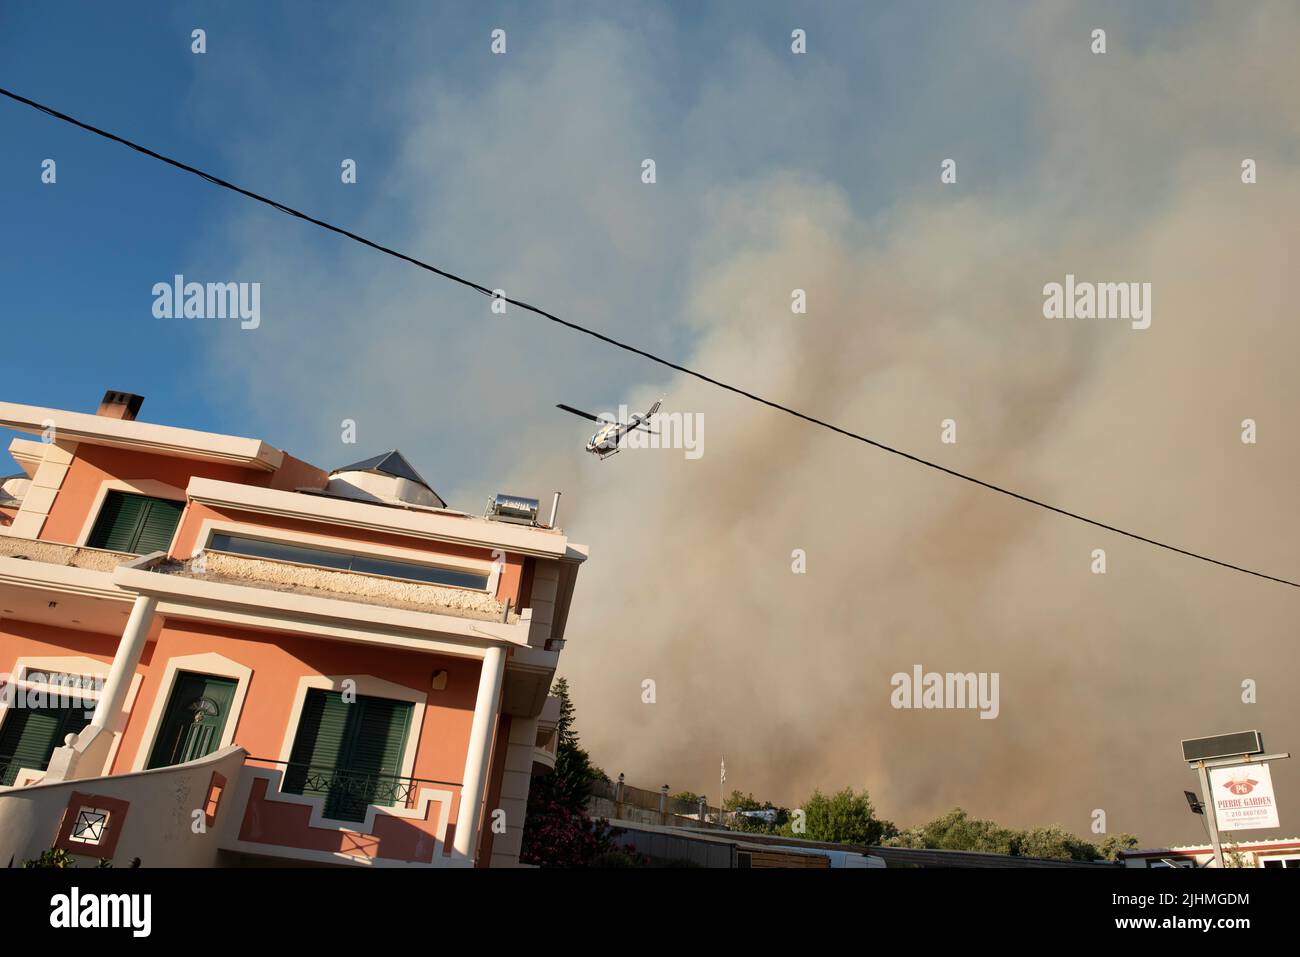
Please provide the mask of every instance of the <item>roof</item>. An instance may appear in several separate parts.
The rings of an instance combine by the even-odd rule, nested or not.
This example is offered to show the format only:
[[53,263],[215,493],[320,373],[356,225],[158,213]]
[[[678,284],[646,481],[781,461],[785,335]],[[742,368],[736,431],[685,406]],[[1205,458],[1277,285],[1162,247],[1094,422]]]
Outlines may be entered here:
[[[1122,857],[1158,856],[1173,854],[1178,855],[1197,854],[1204,855],[1213,853],[1213,848],[1207,844],[1193,844],[1159,848],[1131,849],[1119,852]],[[1290,837],[1286,838],[1264,839],[1253,841],[1222,841],[1222,846],[1227,850],[1239,851],[1244,850],[1252,851],[1296,847],[1300,847],[1300,837]]]
[[422,478],[398,450],[393,450],[334,470],[330,474],[349,471],[373,471],[410,480],[429,487],[427,482]]
[[376,456],[333,470],[331,476],[346,472],[360,471],[377,473],[414,482],[429,490],[444,508],[446,504],[443,499],[398,450],[394,449]]

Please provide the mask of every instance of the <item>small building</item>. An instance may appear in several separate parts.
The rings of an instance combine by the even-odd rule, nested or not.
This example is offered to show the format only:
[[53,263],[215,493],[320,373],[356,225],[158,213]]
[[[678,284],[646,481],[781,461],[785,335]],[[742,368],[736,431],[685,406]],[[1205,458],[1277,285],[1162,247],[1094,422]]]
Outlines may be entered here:
[[[1226,864],[1230,867],[1259,868],[1289,868],[1300,869],[1300,838],[1224,843],[1222,847]],[[1214,850],[1209,844],[1122,851],[1119,858],[1124,865],[1131,868],[1214,867]]]
[[159,866],[298,864],[445,867],[517,865],[531,776],[553,767],[559,701],[549,698],[576,579],[587,550],[530,513],[499,520],[454,510],[395,449],[328,472],[262,441],[142,422],[140,396],[110,391],[95,414],[0,402],[0,427],[32,435],[9,445],[24,474],[0,481],[0,865],[59,847],[84,859]]

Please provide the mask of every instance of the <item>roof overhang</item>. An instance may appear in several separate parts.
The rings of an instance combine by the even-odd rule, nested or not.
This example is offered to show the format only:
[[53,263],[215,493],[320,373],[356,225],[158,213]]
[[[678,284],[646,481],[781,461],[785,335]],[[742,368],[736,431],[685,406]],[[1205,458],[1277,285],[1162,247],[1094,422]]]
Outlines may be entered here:
[[261,440],[224,435],[131,420],[121,420],[98,415],[0,402],[0,427],[30,434],[42,434],[52,426],[58,440],[104,446],[175,457],[239,466],[273,472],[283,463],[284,453]]
[[482,548],[499,548],[506,552],[576,562],[586,561],[586,546],[571,545],[562,533],[470,517],[426,512],[327,496],[270,489],[196,477],[187,486],[189,499],[209,506],[348,527]]
[[508,624],[281,591],[151,571],[123,564],[112,573],[113,584],[126,592],[151,596],[158,600],[158,611],[167,618],[200,621],[345,640],[364,641],[480,659],[490,644],[527,649],[528,621]]

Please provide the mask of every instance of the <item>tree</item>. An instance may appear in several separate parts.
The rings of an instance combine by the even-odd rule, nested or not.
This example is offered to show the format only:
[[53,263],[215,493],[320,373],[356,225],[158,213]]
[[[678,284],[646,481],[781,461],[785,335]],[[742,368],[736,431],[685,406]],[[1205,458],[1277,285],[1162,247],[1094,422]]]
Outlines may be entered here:
[[579,737],[574,729],[575,711],[570,695],[569,688],[566,678],[560,677],[555,682],[550,693],[560,699],[560,714],[557,724],[558,745],[576,748],[579,746]]
[[1017,834],[990,821],[972,819],[962,808],[955,808],[943,816],[925,825],[907,829],[886,841],[890,846],[974,851],[1011,855]]
[[588,754],[578,744],[579,737],[574,727],[575,713],[567,681],[559,677],[551,690],[561,701],[561,710],[556,732],[558,737],[555,768],[550,773],[532,779],[525,821],[520,861],[546,866],[566,867],[589,866],[597,856],[615,850],[612,829],[605,823],[591,820],[586,811],[594,780],[604,775],[591,764]]
[[1098,846],[1077,837],[1058,825],[1038,826],[1023,830],[1005,828],[991,821],[972,818],[962,808],[956,808],[927,824],[907,829],[886,841],[888,846],[983,852],[1013,856],[1082,861],[1116,860],[1119,851],[1138,846],[1137,838],[1129,834],[1115,835],[1107,838]]
[[1120,852],[1133,849],[1138,846],[1138,839],[1133,835],[1124,833],[1119,835],[1110,835],[1098,846],[1098,850],[1102,857],[1110,862],[1118,860]]
[[877,845],[885,837],[897,831],[891,823],[876,818],[868,793],[864,791],[857,795],[849,786],[828,797],[817,790],[802,806],[805,827],[802,833],[795,832],[796,819],[792,819],[780,828],[780,833],[786,836],[825,842],[864,845]]
[[768,804],[762,804],[755,799],[752,794],[743,794],[738,790],[733,790],[730,795],[724,799],[723,810],[728,811],[761,810],[774,805]]
[[584,811],[574,811],[554,802],[535,802],[530,794],[528,815],[526,820],[520,857],[521,862],[547,867],[589,867],[598,858],[618,850],[614,837],[617,832],[606,822],[591,819]]

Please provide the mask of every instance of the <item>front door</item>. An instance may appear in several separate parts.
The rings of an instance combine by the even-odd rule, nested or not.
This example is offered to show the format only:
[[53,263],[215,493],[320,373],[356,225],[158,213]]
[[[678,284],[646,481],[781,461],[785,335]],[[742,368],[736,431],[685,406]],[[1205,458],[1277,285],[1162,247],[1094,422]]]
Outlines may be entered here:
[[152,768],[164,767],[195,760],[213,752],[218,749],[234,696],[236,682],[232,679],[180,671],[177,676],[147,767]]

